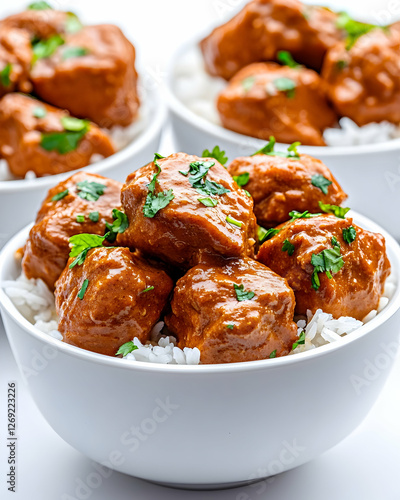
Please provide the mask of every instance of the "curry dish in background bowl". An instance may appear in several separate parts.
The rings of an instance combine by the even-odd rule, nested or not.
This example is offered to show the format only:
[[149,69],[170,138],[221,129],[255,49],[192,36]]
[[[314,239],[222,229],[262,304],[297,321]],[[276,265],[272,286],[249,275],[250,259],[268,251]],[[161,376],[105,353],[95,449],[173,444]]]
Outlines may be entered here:
[[[20,370],[32,372],[38,352],[47,357],[44,370],[27,376],[28,386],[42,414],[60,436],[85,455],[116,470],[153,481],[190,488],[212,488],[236,485],[275,474],[272,465],[285,450],[294,450],[279,471],[305,464],[342,440],[359,425],[380,393],[398,347],[400,296],[399,286],[400,248],[393,238],[376,224],[345,207],[346,193],[325,165],[313,157],[299,153],[296,143],[283,152],[276,150],[273,138],[260,150],[228,161],[218,146],[199,155],[176,153],[164,158],[158,154],[143,167],[129,175],[124,185],[101,176],[81,171],[51,188],[32,226],[25,228],[8,243],[0,257],[0,304],[6,331]],[[379,377],[372,383],[363,379],[366,359],[373,364],[379,357]],[[91,422],[90,434],[81,421]],[[61,394],[63,405],[54,404]]]

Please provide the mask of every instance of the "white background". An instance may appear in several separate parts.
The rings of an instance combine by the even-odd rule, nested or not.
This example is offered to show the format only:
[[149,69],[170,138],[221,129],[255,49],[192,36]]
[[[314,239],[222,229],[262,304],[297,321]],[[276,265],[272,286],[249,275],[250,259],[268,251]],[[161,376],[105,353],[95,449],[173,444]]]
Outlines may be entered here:
[[[77,496],[76,488],[80,481],[85,482],[96,469],[95,464],[73,449],[55,434],[40,415],[24,386],[19,375],[0,321],[0,500],[61,500],[82,498],[96,500],[186,499],[191,500],[209,499],[222,500],[304,500],[400,500],[400,358],[398,358],[390,378],[377,404],[364,422],[350,437],[317,460],[275,478],[269,483],[216,492],[190,492],[164,488],[114,472],[97,488],[93,488],[83,497]],[[179,44],[231,16],[245,2],[238,0],[75,0],[67,1],[62,0],[53,3],[63,9],[76,11],[86,23],[115,23],[121,26],[136,46],[142,75],[161,85],[170,54]],[[9,493],[6,488],[6,449],[4,440],[6,428],[6,388],[9,381],[18,381],[18,476],[17,493]],[[333,0],[319,3],[347,10],[373,22],[386,24],[395,19],[400,19],[400,0]],[[27,3],[17,0],[1,0],[0,13],[14,12]],[[167,133],[159,151],[168,153],[174,148]],[[301,415],[297,423],[301,426]]]

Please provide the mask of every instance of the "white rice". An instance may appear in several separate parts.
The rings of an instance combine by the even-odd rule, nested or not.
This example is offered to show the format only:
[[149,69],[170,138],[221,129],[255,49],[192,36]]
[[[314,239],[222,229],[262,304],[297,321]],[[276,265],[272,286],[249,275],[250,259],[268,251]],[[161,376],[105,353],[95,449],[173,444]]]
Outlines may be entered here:
[[[228,85],[226,81],[218,77],[212,77],[206,72],[200,50],[196,47],[183,54],[175,69],[175,93],[182,103],[194,113],[214,124],[222,126],[216,106],[217,95]],[[330,128],[325,130],[323,135],[326,143],[329,147],[342,146],[353,146],[384,142],[400,137],[400,127],[388,122],[372,123],[360,127],[350,119],[344,117],[339,120],[340,128]]]
[[[297,318],[298,336],[305,330],[305,343],[297,346],[290,354],[295,354],[316,348],[339,340],[344,336],[350,334],[372,319],[387,306],[395,291],[397,284],[392,273],[386,280],[384,291],[377,309],[372,311],[361,321],[351,317],[341,317],[337,319],[319,309],[313,314],[308,310],[306,318]],[[5,291],[21,314],[39,330],[62,342],[62,334],[57,330],[58,324],[58,318],[56,313],[54,296],[48,289],[44,282],[39,279],[29,279],[23,273],[14,281],[2,281],[0,285]],[[176,346],[176,338],[161,334],[164,324],[161,320],[153,328],[151,335],[151,341],[143,345],[137,337],[132,340],[137,349],[122,358],[127,361],[140,361],[163,364],[196,365],[200,363],[201,353],[198,348],[184,348],[183,350]]]

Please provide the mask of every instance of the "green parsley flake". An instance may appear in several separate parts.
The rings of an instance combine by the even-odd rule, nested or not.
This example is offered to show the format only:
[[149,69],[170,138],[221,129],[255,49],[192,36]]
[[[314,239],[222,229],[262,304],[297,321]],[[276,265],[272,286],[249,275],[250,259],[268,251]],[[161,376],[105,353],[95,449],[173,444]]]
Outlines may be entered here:
[[45,117],[47,114],[47,112],[45,108],[38,106],[34,108],[33,107],[32,115],[36,118],[40,119]]
[[282,50],[277,53],[277,60],[284,65],[289,67],[292,68],[297,69],[302,67],[302,65],[298,64],[293,58],[290,52]]
[[52,8],[47,2],[43,1],[37,1],[39,2],[34,2],[29,5],[28,4],[27,10],[52,10]]
[[221,151],[219,145],[215,146],[211,152],[207,149],[204,150],[201,156],[204,158],[213,158],[223,165],[227,164],[228,158],[226,155],[225,151],[222,150]]
[[238,221],[230,216],[227,216],[226,219],[227,222],[239,228],[243,227],[242,226],[242,222]]
[[274,137],[270,135],[269,142],[265,146],[251,155],[252,156],[259,154],[263,154],[271,156],[278,156],[295,160],[300,160],[300,154],[296,148],[302,143],[298,142],[294,142],[288,147],[287,152],[278,151],[274,151],[274,148],[276,141]]
[[66,33],[71,34],[79,32],[83,27],[83,26],[78,17],[72,12],[67,12],[67,19],[65,25],[65,29]]
[[245,172],[236,176],[233,176],[233,178],[240,188],[244,186],[249,182],[250,176],[249,172]]
[[0,72],[0,83],[3,88],[7,88],[11,85],[11,81],[10,76],[13,66],[11,63],[7,63],[4,67]]
[[356,237],[356,229],[352,226],[348,227],[350,228],[344,228],[342,232],[344,241],[348,244],[350,244],[355,241]]
[[274,80],[273,83],[277,90],[284,92],[285,92],[287,97],[290,98],[294,98],[295,96],[295,89],[297,85],[295,81],[289,78],[285,77],[281,77]]
[[332,242],[333,248],[324,250],[318,254],[312,254],[311,263],[314,267],[314,270],[311,279],[312,287],[316,290],[318,290],[320,286],[320,282],[319,278],[318,273],[325,272],[328,278],[332,279],[333,275],[340,271],[340,269],[344,266],[344,262],[341,256],[341,251],[340,246],[335,237],[333,237]]
[[267,230],[264,228],[260,226],[258,226],[258,235],[259,243],[262,244],[276,235],[280,232],[280,230],[275,228],[271,228]]
[[163,191],[157,194],[155,194],[156,183],[158,183],[157,178],[161,171],[161,168],[158,162],[158,159],[162,159],[163,157],[156,153],[153,161],[158,171],[153,175],[152,181],[147,185],[148,192],[143,209],[143,213],[145,217],[152,218],[162,209],[166,207],[174,198],[173,190],[171,189]]
[[48,151],[56,151],[60,154],[65,154],[74,150],[78,147],[80,141],[89,129],[90,125],[89,121],[79,119],[69,116],[63,116],[60,121],[67,132],[42,133],[41,141],[40,144],[42,148]]
[[62,59],[65,60],[72,58],[81,57],[87,55],[89,52],[89,50],[83,47],[71,46],[70,47],[66,47],[62,52]]
[[100,196],[104,194],[104,190],[108,187],[104,184],[85,180],[77,183],[77,192],[79,197],[86,200],[91,201],[97,201]]
[[77,215],[76,220],[79,223],[84,223],[85,221],[85,216],[83,215]]
[[311,180],[311,184],[316,187],[319,188],[326,196],[328,193],[328,188],[332,183],[332,181],[331,181],[322,175],[320,174],[316,174],[312,176]]
[[336,27],[345,30],[347,33],[346,50],[350,50],[359,38],[374,29],[379,28],[384,29],[385,27],[360,22],[353,19],[345,12],[339,12],[336,22]]
[[322,211],[326,213],[332,214],[339,218],[345,219],[346,214],[349,212],[350,208],[346,207],[342,207],[334,205],[329,204],[325,204],[320,201],[319,200],[319,205]]
[[89,283],[89,280],[87,279],[86,278],[83,282],[82,286],[80,290],[77,295],[78,295],[78,298],[82,300],[83,299]]
[[58,201],[62,199],[69,194],[69,190],[67,189],[63,191],[59,193],[58,193],[52,197],[52,201]]
[[242,84],[243,89],[246,93],[251,90],[255,83],[255,78],[254,76],[250,76],[241,81],[241,86]]
[[269,358],[271,359],[276,357],[277,351],[276,349],[270,353]]
[[300,335],[297,341],[293,343],[292,350],[296,349],[298,346],[299,345],[304,345],[305,343],[305,330],[303,330],[300,334]]
[[196,161],[189,164],[189,170],[186,172],[181,171],[179,172],[186,177],[189,173],[189,181],[192,187],[197,190],[198,193],[205,195],[222,195],[231,191],[217,182],[206,179],[207,174],[211,167],[215,166],[215,162],[211,161]]
[[80,132],[88,128],[89,122],[86,120],[80,119],[70,116],[63,116],[60,120],[63,126],[66,131]]
[[287,239],[285,239],[283,244],[282,249],[283,252],[287,251],[288,255],[291,256],[292,256],[295,250],[295,246]]
[[241,301],[250,300],[254,297],[255,297],[255,293],[251,291],[248,291],[244,290],[244,286],[242,283],[240,286],[236,284],[233,284],[236,295],[237,301]]
[[129,341],[121,346],[118,350],[116,354],[116,356],[120,355],[125,356],[133,351],[138,349],[138,347],[132,342],[134,341]]
[[105,235],[105,239],[110,242],[113,243],[116,239],[118,233],[123,234],[128,227],[129,223],[128,218],[125,213],[120,211],[116,209],[112,209],[112,216],[114,220],[112,225],[106,222],[106,227],[108,230]]
[[305,211],[302,213],[299,212],[295,210],[288,213],[291,218],[288,222],[292,222],[298,219],[305,218],[310,218],[315,217],[321,215],[321,213],[310,213],[309,211]]
[[207,207],[214,207],[218,204],[218,200],[207,197],[208,198],[199,198],[198,201]]
[[64,38],[60,34],[56,34],[44,40],[40,40],[33,44],[33,59],[32,64],[34,64],[37,60],[50,57],[56,51],[58,47],[64,44],[65,42]]
[[155,287],[153,286],[148,286],[148,287],[141,291],[139,294],[147,293],[148,292],[154,290]]
[[233,330],[234,326],[234,324],[230,323],[226,325],[228,329],[229,329]]
[[344,60],[339,60],[336,62],[336,66],[339,71],[341,71],[347,67],[348,66],[348,62]]
[[81,233],[83,234],[76,234],[69,238],[69,242],[71,245],[71,249],[69,255],[71,257],[77,257],[69,266],[70,270],[76,265],[82,265],[84,261],[89,250],[93,248],[101,247],[103,246],[104,236],[93,234]]
[[98,222],[99,220],[99,212],[97,211],[93,211],[95,212],[90,212],[89,215],[89,219],[93,222]]

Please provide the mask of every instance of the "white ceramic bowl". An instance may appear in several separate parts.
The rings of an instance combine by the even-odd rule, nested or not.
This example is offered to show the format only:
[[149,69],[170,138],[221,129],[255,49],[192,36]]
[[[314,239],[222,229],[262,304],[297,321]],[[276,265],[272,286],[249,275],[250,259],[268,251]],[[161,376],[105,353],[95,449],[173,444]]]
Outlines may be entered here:
[[[398,221],[398,213],[400,209],[400,139],[394,139],[382,143],[348,147],[327,147],[301,146],[299,150],[322,160],[332,171],[344,189],[349,195],[348,206],[366,215],[380,224],[400,241],[400,225]],[[175,140],[175,144],[178,150],[201,155],[203,149],[212,149],[216,144],[226,151],[230,161],[239,156],[252,154],[264,145],[266,141],[239,134],[212,123],[191,111],[182,101],[176,91],[176,70],[182,58],[195,51],[195,43],[191,42],[182,46],[172,57],[169,66],[166,83],[167,89],[166,93]],[[277,143],[277,149],[286,149],[287,145]]]
[[[111,156],[90,165],[81,170],[106,176],[124,182],[128,174],[141,167],[149,161],[157,151],[160,143],[162,129],[166,116],[166,110],[158,90],[154,88],[146,89],[145,98],[150,107],[149,120],[151,119],[146,128],[135,137],[130,144]],[[49,189],[58,183],[74,174],[76,170],[61,174],[26,180],[0,181],[0,212],[1,216],[0,237],[0,248],[20,229],[33,220],[39,208]]]
[[[272,475],[308,462],[338,443],[354,430],[368,413],[378,396],[388,375],[399,344],[400,318],[400,285],[384,310],[357,331],[337,342],[293,356],[258,361],[219,365],[182,366],[130,362],[94,353],[63,343],[39,331],[21,316],[5,293],[0,288],[0,306],[5,327],[15,358],[39,409],[52,428],[67,442],[85,455],[116,470],[148,480],[186,487],[220,487]],[[0,255],[0,282],[16,278],[20,271],[13,253],[24,244],[30,227],[17,234],[5,247]],[[386,238],[388,253],[397,281],[400,273],[400,247],[387,233],[364,217],[352,214],[357,224],[373,231],[381,231]]]

